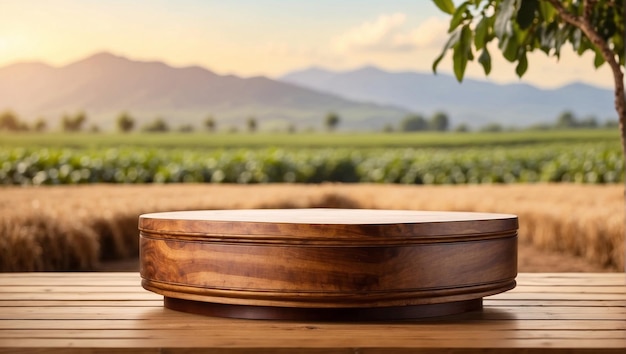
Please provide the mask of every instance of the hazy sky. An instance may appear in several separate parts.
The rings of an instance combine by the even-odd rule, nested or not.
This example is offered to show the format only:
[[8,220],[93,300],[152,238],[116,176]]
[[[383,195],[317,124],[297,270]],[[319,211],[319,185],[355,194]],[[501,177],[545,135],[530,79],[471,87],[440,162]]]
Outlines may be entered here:
[[[433,59],[437,57],[446,38],[447,18],[428,0],[308,0],[67,0],[0,0],[0,67],[19,61],[43,61],[53,65],[64,65],[97,52],[106,51],[136,60],[160,60],[174,66],[200,65],[221,74],[278,76],[288,71],[313,66],[339,70],[352,69],[365,65],[373,65],[392,71],[413,70],[430,72]],[[544,87],[556,87],[575,80],[609,88],[613,84],[608,66],[594,71],[591,54],[580,58],[568,51],[559,62],[540,53],[530,57],[530,69],[521,81]],[[499,82],[519,82],[514,72],[514,66],[499,58],[494,58],[492,73],[488,80]],[[479,63],[469,63],[467,77],[485,78]],[[439,65],[442,72],[451,72],[450,57]]]

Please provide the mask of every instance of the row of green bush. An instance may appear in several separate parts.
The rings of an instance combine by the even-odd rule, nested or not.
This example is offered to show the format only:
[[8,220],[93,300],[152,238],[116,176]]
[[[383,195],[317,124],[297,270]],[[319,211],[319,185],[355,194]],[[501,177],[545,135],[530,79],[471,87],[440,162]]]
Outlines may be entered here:
[[597,183],[613,183],[624,181],[623,162],[618,143],[560,144],[527,147],[444,149],[395,148],[391,149],[285,149],[281,148],[208,150],[190,149],[116,148],[100,150],[53,148],[0,148],[0,183],[7,185],[35,185],[97,183],[179,183],[184,182],[237,183],[263,183],[286,182],[298,183],[341,182],[357,182],[425,184],[564,182]]

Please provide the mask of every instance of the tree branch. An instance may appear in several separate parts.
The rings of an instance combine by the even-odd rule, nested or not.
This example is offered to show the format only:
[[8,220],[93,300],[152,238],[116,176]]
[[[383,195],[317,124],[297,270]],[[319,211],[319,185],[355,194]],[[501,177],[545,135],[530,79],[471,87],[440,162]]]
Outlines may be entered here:
[[557,12],[562,19],[566,22],[574,26],[578,27],[582,27],[582,19],[579,17],[567,11],[563,6],[560,0],[547,0],[557,11]]
[[576,16],[563,7],[561,1],[557,0],[547,0],[554,7],[561,18],[566,22],[576,27],[578,27],[601,52],[605,60],[614,72],[622,73],[622,80],[623,78],[623,74],[621,70],[621,67],[616,59],[616,53],[613,52],[606,41],[600,36],[591,23],[592,6],[597,1],[591,0],[584,0],[584,16],[582,17]]
[[593,7],[597,2],[597,0],[583,0],[583,14],[584,12],[583,21],[591,18],[593,13]]
[[583,17],[576,16],[565,9],[559,0],[547,0],[556,10],[560,17],[566,22],[581,29],[594,46],[600,50],[602,56],[611,69],[614,77],[615,97],[615,108],[618,114],[623,148],[626,149],[626,99],[624,85],[624,74],[621,66],[616,58],[617,54],[609,46],[607,42],[600,36],[591,23],[592,7],[595,2],[594,0],[584,0],[584,13]]

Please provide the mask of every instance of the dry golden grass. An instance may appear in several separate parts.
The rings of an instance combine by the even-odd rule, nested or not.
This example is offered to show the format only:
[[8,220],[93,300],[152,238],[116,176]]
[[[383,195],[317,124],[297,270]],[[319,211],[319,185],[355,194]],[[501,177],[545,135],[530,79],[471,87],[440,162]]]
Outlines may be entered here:
[[518,214],[520,222],[520,243],[533,245],[540,249],[580,257],[604,269],[619,271],[624,270],[624,188],[620,185],[605,186],[564,184],[534,185],[423,186],[344,184],[301,185],[213,185],[184,184],[180,185],[101,185],[24,188],[3,188],[0,192],[0,271],[71,270],[95,270],[103,260],[131,258],[137,256],[137,219],[140,214],[149,212],[202,209],[272,208],[337,207],[497,212]]

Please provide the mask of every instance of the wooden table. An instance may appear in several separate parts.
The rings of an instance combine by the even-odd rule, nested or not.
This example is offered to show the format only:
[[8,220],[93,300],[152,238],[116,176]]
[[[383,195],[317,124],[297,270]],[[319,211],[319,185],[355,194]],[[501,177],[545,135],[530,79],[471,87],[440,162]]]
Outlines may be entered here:
[[163,307],[162,297],[141,288],[139,273],[5,273],[0,275],[0,353],[34,352],[55,353],[192,353],[196,352],[223,353],[432,353],[444,352],[519,353],[545,352],[626,353],[626,277],[625,273],[597,274],[565,273],[555,274],[519,274],[518,286],[513,290],[484,299],[484,310],[452,316],[409,321],[360,323],[300,322],[216,318],[174,311]]

